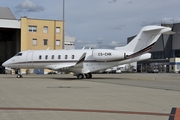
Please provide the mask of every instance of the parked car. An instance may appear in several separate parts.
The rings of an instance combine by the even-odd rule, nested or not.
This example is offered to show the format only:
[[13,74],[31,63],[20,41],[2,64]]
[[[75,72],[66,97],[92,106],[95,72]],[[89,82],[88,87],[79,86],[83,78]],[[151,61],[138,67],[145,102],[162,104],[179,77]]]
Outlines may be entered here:
[[149,68],[148,73],[158,73],[160,71],[157,69],[150,69]]
[[121,68],[117,68],[116,72],[117,74],[121,74]]

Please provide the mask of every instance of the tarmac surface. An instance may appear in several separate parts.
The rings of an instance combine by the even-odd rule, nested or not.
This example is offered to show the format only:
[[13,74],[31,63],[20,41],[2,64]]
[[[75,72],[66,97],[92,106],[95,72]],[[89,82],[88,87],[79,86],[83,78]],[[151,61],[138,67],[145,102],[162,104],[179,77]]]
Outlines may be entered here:
[[180,74],[170,73],[165,74],[163,73],[154,74],[148,73],[125,73],[123,74],[93,74],[93,79],[84,79],[78,80],[75,76],[69,75],[62,75],[58,74],[52,75],[23,75],[23,78],[16,78],[16,75],[0,75],[0,120],[73,120],[120,120],[118,119],[125,120],[180,120]]

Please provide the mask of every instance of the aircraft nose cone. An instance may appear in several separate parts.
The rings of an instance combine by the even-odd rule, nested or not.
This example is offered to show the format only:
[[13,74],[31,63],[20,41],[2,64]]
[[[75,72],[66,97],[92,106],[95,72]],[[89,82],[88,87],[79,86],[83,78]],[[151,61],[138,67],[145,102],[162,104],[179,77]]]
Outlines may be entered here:
[[6,64],[5,65],[5,61],[2,65],[4,68]]
[[7,65],[8,65],[6,61],[2,64],[3,67],[7,67]]

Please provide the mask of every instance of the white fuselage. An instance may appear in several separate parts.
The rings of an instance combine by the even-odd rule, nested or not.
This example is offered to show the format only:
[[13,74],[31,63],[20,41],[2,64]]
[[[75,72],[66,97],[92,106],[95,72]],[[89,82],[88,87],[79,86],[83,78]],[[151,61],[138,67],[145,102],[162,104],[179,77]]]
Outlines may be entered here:
[[[93,72],[115,66],[132,62],[133,62],[151,58],[151,53],[147,53],[137,57],[129,59],[125,59],[123,55],[124,53],[120,51],[104,49],[81,49],[77,50],[30,50],[19,53],[4,63],[3,62],[3,66],[9,67],[12,68],[35,69],[40,69],[40,68],[57,70],[60,71],[72,72],[77,73],[88,73]],[[83,53],[86,53],[86,56],[83,62],[82,61],[82,66],[78,67],[72,67],[76,64]],[[117,52],[118,53],[120,54],[118,56]],[[99,59],[102,58],[104,59]]]

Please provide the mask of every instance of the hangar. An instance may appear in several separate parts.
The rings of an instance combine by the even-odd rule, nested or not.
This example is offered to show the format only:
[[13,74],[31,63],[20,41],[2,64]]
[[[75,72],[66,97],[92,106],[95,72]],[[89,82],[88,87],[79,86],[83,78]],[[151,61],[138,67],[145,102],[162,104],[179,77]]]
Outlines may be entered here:
[[0,66],[5,61],[13,56],[20,51],[29,50],[42,50],[49,49],[53,50],[62,49],[63,47],[63,21],[61,20],[51,20],[43,19],[27,18],[26,16],[19,18],[21,19],[16,19],[12,12],[11,11],[8,7],[0,7],[0,46],[1,50],[0,55]]
[[0,55],[0,64],[6,60],[11,57],[19,51],[20,51],[20,21],[16,19],[14,15],[12,13],[10,9],[6,7],[0,7],[0,46],[1,50]]

